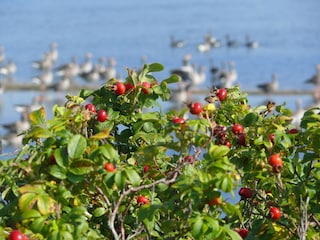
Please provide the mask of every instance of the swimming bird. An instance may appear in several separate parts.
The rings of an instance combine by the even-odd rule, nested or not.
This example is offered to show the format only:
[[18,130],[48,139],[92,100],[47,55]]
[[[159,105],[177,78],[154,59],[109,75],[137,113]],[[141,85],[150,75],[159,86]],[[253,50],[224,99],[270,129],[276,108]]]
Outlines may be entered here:
[[185,41],[181,40],[176,40],[174,36],[172,34],[170,40],[171,40],[170,44],[171,48],[181,48],[185,46],[186,45]]
[[224,37],[226,37],[226,46],[229,47],[237,47],[239,46],[239,42],[237,40],[233,39],[230,38],[229,34],[228,34]]
[[277,92],[275,91],[277,91],[279,87],[279,83],[277,78],[277,74],[275,73],[272,74],[272,78],[271,82],[259,84],[257,86],[258,88],[267,93]]
[[316,85],[320,85],[320,64],[317,64],[316,67],[316,73],[308,79],[305,82],[305,83],[310,84]]
[[207,42],[203,42],[205,43],[201,43],[197,45],[197,50],[200,52],[207,52],[211,50],[211,44]]
[[209,44],[211,47],[216,48],[221,47],[222,45],[221,41],[215,38],[211,33],[212,32],[208,32],[205,36],[204,39],[205,37],[205,43]]
[[185,54],[182,61],[182,66],[178,68],[173,69],[169,72],[172,74],[175,74],[179,76],[181,81],[189,81],[192,74],[194,70],[194,68],[191,64],[190,61],[192,57],[191,54]]
[[246,42],[245,40],[245,46],[248,48],[254,48],[252,49],[257,48],[259,47],[259,43],[256,41],[250,39],[249,35],[246,35],[246,40],[245,38]]

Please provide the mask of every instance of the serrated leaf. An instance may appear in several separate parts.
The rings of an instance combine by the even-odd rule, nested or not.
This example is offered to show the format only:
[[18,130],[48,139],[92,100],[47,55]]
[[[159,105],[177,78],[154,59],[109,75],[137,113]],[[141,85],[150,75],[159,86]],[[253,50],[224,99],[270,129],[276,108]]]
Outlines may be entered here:
[[74,135],[70,140],[68,144],[68,149],[67,147],[68,154],[70,158],[75,159],[80,158],[83,153],[85,152],[87,145],[86,139],[81,135],[79,134],[75,135]]

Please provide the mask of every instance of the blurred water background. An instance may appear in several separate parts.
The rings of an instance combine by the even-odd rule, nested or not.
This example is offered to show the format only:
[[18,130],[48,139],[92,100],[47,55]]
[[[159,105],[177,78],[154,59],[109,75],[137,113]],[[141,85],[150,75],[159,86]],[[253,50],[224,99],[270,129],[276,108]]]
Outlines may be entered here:
[[[32,62],[41,58],[52,42],[57,42],[59,54],[56,66],[66,63],[74,56],[78,62],[83,62],[87,52],[92,52],[92,62],[97,62],[100,57],[112,57],[117,61],[116,70],[122,78],[126,76],[126,67],[138,69],[142,66],[141,58],[145,57],[147,62],[160,62],[165,66],[165,70],[157,75],[158,79],[167,78],[171,69],[181,66],[183,56],[187,53],[191,54],[192,62],[200,66],[206,66],[207,81],[200,87],[206,89],[211,86],[209,70],[212,62],[220,67],[222,61],[234,61],[238,76],[237,82],[243,90],[256,90],[258,84],[270,81],[272,73],[277,73],[280,90],[310,90],[314,87],[304,82],[315,73],[315,65],[320,63],[320,0],[301,1],[297,0],[271,0],[267,1],[247,0],[197,0],[148,1],[140,0],[130,1],[122,0],[114,1],[96,0],[92,1],[78,0],[59,0],[51,1],[29,0],[0,0],[0,46],[4,47],[5,57],[15,62],[18,71],[14,74],[14,81],[18,83],[28,83],[40,72],[32,66]],[[65,92],[5,91],[1,94],[0,124],[15,121],[20,117],[14,109],[14,104],[30,104],[35,97],[40,95],[49,100],[45,102],[49,113],[54,103],[64,101]],[[295,96],[291,95],[253,95],[249,96],[249,103],[254,106],[260,104],[268,98],[279,104],[286,102],[287,106],[295,110],[295,98],[301,98],[303,105],[312,105],[312,97],[308,95]],[[204,41],[204,35],[210,33],[222,42],[222,46],[204,53],[197,50],[197,45]],[[244,46],[246,34],[260,43],[258,49],[249,49]],[[185,47],[172,49],[170,45],[170,36],[186,41]],[[241,44],[236,48],[229,48],[224,45],[227,34]],[[4,147],[4,153],[13,151],[15,147]],[[76,80],[80,85],[86,83],[80,78]],[[0,134],[4,134],[5,130],[1,129]]]

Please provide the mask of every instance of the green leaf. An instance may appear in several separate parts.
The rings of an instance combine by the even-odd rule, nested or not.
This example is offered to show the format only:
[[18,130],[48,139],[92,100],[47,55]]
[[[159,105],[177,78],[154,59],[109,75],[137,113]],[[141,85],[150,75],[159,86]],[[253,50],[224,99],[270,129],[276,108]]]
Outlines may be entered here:
[[104,215],[107,211],[108,210],[102,207],[98,207],[100,208],[96,208],[93,213],[94,217],[100,217]]
[[251,112],[247,114],[244,119],[243,122],[244,127],[254,126],[259,118],[258,114],[253,112]]
[[135,170],[127,168],[128,169],[125,169],[126,174],[130,182],[133,186],[138,186],[140,184],[141,180],[140,176],[139,175]]
[[115,183],[119,189],[125,188],[124,187],[126,180],[126,175],[125,173],[124,175],[122,171],[116,171],[115,176]]
[[21,216],[22,220],[33,218],[37,218],[42,216],[41,215],[40,212],[34,209],[29,209],[31,210],[27,210],[23,212]]
[[153,64],[149,64],[148,67],[148,72],[158,72],[164,70],[164,66],[162,64],[158,63],[151,63]]
[[81,135],[77,134],[79,135],[74,135],[70,140],[68,144],[68,149],[67,147],[68,154],[70,158],[75,159],[80,158],[83,153],[85,152],[87,145],[86,139]]
[[193,224],[192,231],[192,235],[196,238],[197,238],[201,235],[203,223],[203,220],[201,216],[198,216],[196,219],[195,223]]
[[92,161],[87,159],[83,159],[81,160],[73,161],[70,167],[69,171],[72,173],[76,175],[81,175],[89,173],[92,171],[93,171],[93,165],[94,165]]
[[31,224],[32,225],[29,225],[30,230],[31,230],[36,233],[40,233],[45,225],[46,221],[47,221],[46,217],[39,217],[35,219],[34,219]]
[[174,74],[175,75],[172,75],[168,78],[164,80],[163,80],[161,84],[163,84],[174,83],[179,82],[180,79],[179,76]]
[[68,178],[66,176],[66,170],[56,165],[55,165],[51,167],[49,171],[50,175],[51,175],[58,179],[64,179]]
[[242,238],[238,233],[231,229],[230,228],[228,225],[225,225],[224,228],[225,232],[230,236],[232,240],[242,240]]
[[113,161],[117,160],[119,157],[118,153],[117,152],[112,145],[108,144],[107,144],[100,146],[100,150],[103,156],[107,159]]
[[215,143],[210,143],[209,149],[208,152],[211,158],[211,160],[215,161],[218,160],[224,156],[227,155],[230,150],[228,147],[223,145],[219,146],[214,144]]

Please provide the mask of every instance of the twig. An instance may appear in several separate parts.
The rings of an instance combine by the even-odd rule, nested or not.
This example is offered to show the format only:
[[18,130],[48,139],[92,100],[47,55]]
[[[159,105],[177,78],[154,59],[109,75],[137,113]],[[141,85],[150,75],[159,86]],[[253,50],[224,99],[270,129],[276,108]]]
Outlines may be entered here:
[[108,206],[111,206],[111,204],[108,198],[103,192],[101,188],[97,186],[95,186],[96,189],[103,198],[105,202],[106,202]]
[[172,172],[171,176],[166,177],[158,180],[152,183],[146,185],[142,185],[137,187],[130,188],[122,193],[119,198],[116,204],[115,205],[114,209],[111,214],[109,221],[109,225],[110,229],[111,230],[115,240],[121,239],[115,228],[115,219],[118,212],[120,206],[124,198],[130,194],[134,192],[140,191],[140,190],[144,189],[151,188],[161,183],[169,184],[174,183],[178,175],[178,172],[182,165],[176,168],[174,172]]

